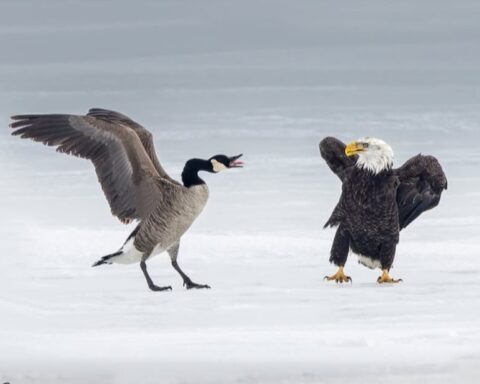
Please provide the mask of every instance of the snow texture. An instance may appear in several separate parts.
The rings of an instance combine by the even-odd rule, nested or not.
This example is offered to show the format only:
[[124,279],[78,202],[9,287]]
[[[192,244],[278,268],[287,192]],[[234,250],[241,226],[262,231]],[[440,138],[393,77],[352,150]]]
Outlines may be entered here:
[[[480,182],[479,178],[480,100],[479,1],[286,1],[282,0],[124,1],[3,0],[0,4],[0,124],[0,212],[0,383],[197,383],[475,383],[480,373]],[[154,258],[148,265],[156,284],[173,286],[173,292],[150,293],[138,265],[89,267],[97,258],[118,249],[134,226],[125,227],[111,216],[90,163],[8,135],[8,115],[23,113],[84,113],[92,105],[119,110],[143,123],[153,132],[160,161],[178,179],[185,161],[192,157],[243,153],[247,167],[205,176],[212,194],[205,210],[182,240],[179,262],[195,282],[211,284],[212,290],[186,291],[165,255]],[[321,230],[339,197],[340,183],[319,156],[318,141],[328,134],[347,141],[366,136],[380,137],[393,146],[396,166],[419,152],[439,157],[450,183],[438,208],[425,214],[402,233],[392,275],[405,281],[395,286],[377,286],[378,273],[361,266],[352,254],[345,269],[353,279],[352,285],[337,285],[321,280],[336,269],[327,262],[334,230]]]

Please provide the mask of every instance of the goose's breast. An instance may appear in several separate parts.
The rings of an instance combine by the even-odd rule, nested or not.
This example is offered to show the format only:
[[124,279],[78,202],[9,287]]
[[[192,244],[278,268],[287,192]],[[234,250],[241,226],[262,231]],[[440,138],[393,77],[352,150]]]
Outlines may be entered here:
[[181,192],[171,204],[166,204],[158,206],[152,213],[145,224],[144,229],[137,237],[138,241],[144,244],[146,249],[150,249],[153,254],[158,254],[168,249],[171,245],[175,244],[190,227],[203,209],[208,199],[208,190],[206,186],[193,186]]

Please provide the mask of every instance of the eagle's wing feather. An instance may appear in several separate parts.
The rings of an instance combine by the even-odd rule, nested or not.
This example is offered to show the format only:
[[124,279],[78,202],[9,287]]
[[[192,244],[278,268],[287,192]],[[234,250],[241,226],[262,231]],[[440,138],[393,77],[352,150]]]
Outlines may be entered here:
[[135,130],[126,125],[93,116],[51,114],[49,115],[21,115],[12,117],[13,122],[9,125],[14,129],[12,134],[38,141],[50,146],[56,147],[57,151],[88,159],[93,162],[100,183],[111,208],[112,213],[123,222],[128,222],[134,219],[141,219],[147,216],[162,198],[162,185],[159,181],[169,182],[161,178],[157,170]]
[[447,188],[447,179],[440,164],[436,158],[432,156],[424,156],[420,154],[411,158],[401,167],[394,170],[395,175],[399,178],[400,184],[397,191],[397,201],[399,213],[400,230],[406,227],[413,221],[424,212],[437,206],[440,200],[443,190]]
[[330,169],[343,181],[345,176],[345,170],[355,165],[357,160],[358,156],[347,157],[345,153],[345,149],[346,145],[339,140],[333,137],[326,137],[320,142],[319,146],[321,155],[325,160]]

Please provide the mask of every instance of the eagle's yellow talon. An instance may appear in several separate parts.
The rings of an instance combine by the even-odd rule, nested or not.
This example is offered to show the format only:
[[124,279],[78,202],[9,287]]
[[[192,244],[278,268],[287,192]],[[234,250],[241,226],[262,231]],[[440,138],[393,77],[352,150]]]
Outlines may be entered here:
[[398,283],[404,281],[401,279],[395,279],[390,276],[388,270],[383,270],[382,275],[377,279],[377,283],[381,284],[384,283]]
[[339,268],[335,274],[331,276],[325,276],[324,279],[328,281],[335,280],[336,283],[351,282],[352,282],[352,280],[350,276],[346,276],[343,271],[344,268],[343,267],[339,267]]

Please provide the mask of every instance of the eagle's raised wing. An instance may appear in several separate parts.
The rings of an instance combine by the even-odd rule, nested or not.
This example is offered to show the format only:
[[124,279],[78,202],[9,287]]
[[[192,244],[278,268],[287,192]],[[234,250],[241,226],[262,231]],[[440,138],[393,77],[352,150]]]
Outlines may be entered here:
[[110,122],[125,125],[135,131],[143,145],[147,154],[150,158],[160,176],[170,181],[170,182],[179,184],[178,182],[170,177],[161,165],[157,157],[154,146],[153,137],[150,131],[149,131],[144,127],[127,116],[118,112],[100,108],[92,108],[88,111],[87,116],[91,116]]
[[401,167],[394,170],[400,181],[397,193],[397,200],[399,211],[400,230],[406,227],[413,221],[424,212],[435,207],[439,203],[443,190],[447,188],[447,179],[440,164],[436,158],[432,156],[424,156],[420,154],[411,158]]
[[321,155],[325,160],[330,169],[343,181],[345,176],[345,170],[355,165],[357,160],[358,156],[347,157],[345,153],[345,149],[346,145],[339,140],[333,137],[326,137],[320,142],[319,146]]
[[100,183],[111,208],[112,213],[123,222],[129,222],[133,219],[141,219],[147,216],[162,198],[162,184],[170,183],[161,177],[139,136],[137,132],[126,124],[122,124],[118,121],[104,119],[89,115],[85,116],[54,114],[46,115],[20,115],[11,117],[14,121],[10,125],[14,130],[12,134],[38,141],[50,146],[55,146],[57,151],[88,159],[93,162]]

